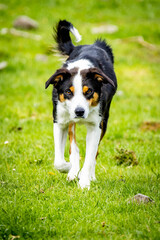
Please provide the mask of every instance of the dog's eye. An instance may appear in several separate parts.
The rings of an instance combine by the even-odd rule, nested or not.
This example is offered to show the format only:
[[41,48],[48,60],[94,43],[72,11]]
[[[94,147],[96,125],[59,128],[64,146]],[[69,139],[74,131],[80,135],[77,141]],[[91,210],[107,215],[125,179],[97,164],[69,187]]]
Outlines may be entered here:
[[93,91],[90,87],[85,93],[85,95],[90,95],[94,92]]
[[66,89],[68,90],[65,90],[65,93],[68,95],[72,95],[72,91],[70,89]]

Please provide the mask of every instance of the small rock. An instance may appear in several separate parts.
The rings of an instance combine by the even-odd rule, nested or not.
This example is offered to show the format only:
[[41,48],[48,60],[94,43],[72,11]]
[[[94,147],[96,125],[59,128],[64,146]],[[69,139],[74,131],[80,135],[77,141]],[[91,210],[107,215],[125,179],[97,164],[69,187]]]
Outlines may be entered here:
[[0,3],[0,10],[5,10],[9,7],[7,5],[3,4]]
[[44,220],[48,217],[41,217],[40,220]]
[[125,93],[121,90],[118,90],[116,93],[117,96],[123,96],[124,94]]
[[139,194],[136,195],[128,201],[131,203],[132,202],[143,203],[154,202],[151,198],[145,195],[139,193]]
[[47,62],[48,58],[47,55],[43,54],[37,54],[35,58],[37,62],[38,61],[43,62]]
[[43,189],[40,189],[40,193],[45,193]]
[[1,62],[0,63],[0,70],[2,70],[7,67],[8,63],[5,61]]
[[28,38],[39,41],[39,39],[40,41],[42,37],[39,35],[26,32],[27,31],[18,30],[14,28],[3,28],[0,30],[0,34],[3,35],[10,34],[14,36],[25,37],[23,38]]
[[118,27],[116,25],[112,25],[108,24],[106,25],[102,25],[98,27],[93,27],[92,30],[93,35],[94,34],[101,33],[105,33],[112,34],[118,31]]
[[6,35],[8,32],[8,28],[2,28],[0,31],[1,36],[2,35]]
[[101,222],[102,227],[105,227],[106,224],[104,220],[103,222]]
[[27,16],[20,16],[13,22],[13,26],[16,28],[25,29],[37,29],[38,27],[38,23],[34,20],[30,18]]
[[53,172],[48,172],[49,175],[57,175]]

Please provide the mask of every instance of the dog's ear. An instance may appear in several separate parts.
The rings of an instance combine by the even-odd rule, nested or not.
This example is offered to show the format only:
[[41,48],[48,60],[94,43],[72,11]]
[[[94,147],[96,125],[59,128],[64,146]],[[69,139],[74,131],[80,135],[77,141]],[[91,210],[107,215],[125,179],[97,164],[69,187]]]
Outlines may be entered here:
[[71,76],[71,75],[70,71],[65,68],[60,68],[62,69],[58,69],[48,80],[45,84],[45,88],[49,88],[47,87],[51,84],[53,84],[55,88],[59,82],[62,81],[63,81]]
[[115,89],[115,85],[113,81],[105,74],[99,69],[97,68],[90,68],[88,74],[91,74],[93,79],[94,79],[100,82],[105,83],[110,83]]

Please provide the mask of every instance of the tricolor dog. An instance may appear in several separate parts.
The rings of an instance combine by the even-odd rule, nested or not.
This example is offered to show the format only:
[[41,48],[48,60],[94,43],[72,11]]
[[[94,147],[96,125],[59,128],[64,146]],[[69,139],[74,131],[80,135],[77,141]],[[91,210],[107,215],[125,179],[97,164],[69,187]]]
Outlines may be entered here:
[[[55,155],[54,165],[57,170],[68,173],[67,178],[70,182],[71,181],[78,177],[79,181],[79,186],[82,188],[90,188],[90,182],[95,179],[95,172],[96,158],[99,144],[103,137],[106,131],[109,115],[109,111],[112,98],[116,91],[117,85],[116,76],[113,67],[114,59],[111,47],[103,40],[100,39],[95,41],[93,45],[84,45],[74,46],[70,37],[70,32],[76,37],[77,41],[82,40],[76,28],[69,22],[64,20],[59,22],[55,31],[56,32],[55,39],[58,45],[58,48],[61,53],[69,56],[61,68],[56,71],[45,84],[46,89],[51,83],[53,86],[53,91],[52,95],[53,105],[54,131]],[[86,153],[83,167],[80,171],[79,158],[79,150],[76,143],[75,134],[75,128],[77,123],[85,125],[87,129],[86,144]],[[66,162],[64,158],[64,152],[67,135],[69,133],[70,147],[70,162]]]

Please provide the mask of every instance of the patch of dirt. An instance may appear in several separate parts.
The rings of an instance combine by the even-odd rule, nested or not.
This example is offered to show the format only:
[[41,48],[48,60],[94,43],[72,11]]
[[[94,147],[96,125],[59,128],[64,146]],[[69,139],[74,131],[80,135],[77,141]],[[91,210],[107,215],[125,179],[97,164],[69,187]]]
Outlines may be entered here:
[[116,148],[118,149],[116,149],[117,153],[114,158],[116,161],[117,165],[129,166],[133,166],[138,165],[138,163],[135,152],[131,150],[127,150],[122,148],[120,149]]
[[147,122],[143,122],[140,127],[142,129],[140,130],[148,131],[146,130],[152,131],[156,131],[160,129],[160,122],[153,122],[145,121]]

